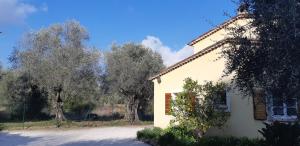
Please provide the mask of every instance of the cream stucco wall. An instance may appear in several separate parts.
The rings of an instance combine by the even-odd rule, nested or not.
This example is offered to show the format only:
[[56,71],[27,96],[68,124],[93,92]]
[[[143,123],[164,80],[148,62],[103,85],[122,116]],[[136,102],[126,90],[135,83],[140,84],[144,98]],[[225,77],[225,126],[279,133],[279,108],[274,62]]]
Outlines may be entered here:
[[[218,48],[209,53],[194,60],[164,75],[160,76],[160,83],[157,79],[153,80],[154,84],[154,126],[165,128],[169,125],[169,122],[173,117],[165,114],[165,93],[172,93],[177,92],[182,90],[182,86],[185,78],[190,77],[194,80],[196,80],[201,84],[207,81],[229,81],[229,78],[224,78],[222,77],[225,66],[225,58],[218,59],[222,48]],[[210,129],[207,135],[221,135],[242,137],[245,136],[253,138],[260,136],[257,130],[264,127],[262,121],[258,121],[254,119],[253,112],[253,102],[251,97],[245,97],[235,89],[231,89],[228,93],[230,100],[230,117],[223,129]],[[221,30],[221,31],[201,41],[194,45],[196,52],[202,50],[205,46],[209,46],[216,42],[223,39],[225,30]]]
[[229,25],[224,28],[217,31],[208,37],[205,38],[193,45],[194,49],[194,53],[196,53],[202,50],[207,47],[212,45],[218,41],[222,40],[229,37],[227,36],[229,35],[225,35],[230,31],[229,28],[237,27],[238,26],[243,26],[245,25],[250,21],[252,20],[244,18],[243,19],[239,19],[236,21],[235,21]]

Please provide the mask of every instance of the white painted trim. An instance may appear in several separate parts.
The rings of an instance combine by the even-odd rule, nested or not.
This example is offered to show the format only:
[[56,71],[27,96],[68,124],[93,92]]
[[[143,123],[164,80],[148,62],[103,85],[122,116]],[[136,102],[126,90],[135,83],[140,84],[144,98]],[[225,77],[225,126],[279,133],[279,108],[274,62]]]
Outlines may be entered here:
[[[268,106],[267,110],[268,116],[269,114],[268,119],[270,121],[288,121],[286,122],[292,121],[296,121],[298,119],[297,115],[293,115],[291,116],[287,115],[287,108],[288,108],[285,102],[283,102],[283,107],[282,105],[283,110],[283,114],[285,115],[274,115],[273,108],[274,108],[273,103],[273,99],[270,95],[269,101],[267,102]],[[297,112],[298,110],[298,105],[297,107],[298,103],[297,98],[293,98],[296,99],[296,102],[294,107],[292,108],[295,108]]]
[[[176,95],[174,94],[179,93],[183,91],[177,91],[179,90],[171,92],[171,100],[174,101],[175,101]],[[178,107],[175,107],[171,106],[172,109],[176,109],[177,111]]]
[[225,112],[231,112],[231,97],[229,95],[229,90],[227,87],[226,92],[226,105],[221,105],[223,104],[218,105],[217,104],[218,108],[225,109]]

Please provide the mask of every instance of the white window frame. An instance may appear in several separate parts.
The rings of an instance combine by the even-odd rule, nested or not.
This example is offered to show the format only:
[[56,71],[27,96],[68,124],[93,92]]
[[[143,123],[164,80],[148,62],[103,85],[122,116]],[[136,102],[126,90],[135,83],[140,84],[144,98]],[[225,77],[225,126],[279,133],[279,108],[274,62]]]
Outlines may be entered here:
[[[175,101],[176,97],[176,93],[177,94],[181,92],[183,91],[176,90],[172,92],[170,92],[171,94],[171,102]],[[171,106],[172,109],[176,108],[175,109],[178,107]]]
[[172,92],[171,95],[171,100],[174,101],[176,97],[176,94],[180,93],[178,92]]
[[225,89],[226,95],[226,105],[224,104],[217,104],[218,108],[222,109],[226,109],[223,111],[227,112],[231,112],[230,108],[231,110],[231,106],[230,102],[231,104],[231,99],[229,95],[229,89],[227,88]]
[[[271,97],[269,102],[270,104],[269,112],[270,114],[271,121],[278,121],[289,122],[298,120],[298,118],[297,114],[295,115],[291,115],[290,117],[287,113],[287,109],[289,108],[286,103],[287,102],[283,102],[283,115],[274,115],[274,111],[273,109],[277,107],[273,106],[273,97]],[[292,98],[296,101],[295,105],[294,109],[295,108],[297,112],[298,110],[298,102],[297,98]]]

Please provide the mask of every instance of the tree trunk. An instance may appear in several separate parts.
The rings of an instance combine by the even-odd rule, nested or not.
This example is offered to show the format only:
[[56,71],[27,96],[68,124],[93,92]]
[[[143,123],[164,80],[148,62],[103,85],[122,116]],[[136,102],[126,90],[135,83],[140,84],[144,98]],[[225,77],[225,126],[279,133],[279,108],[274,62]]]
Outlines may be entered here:
[[134,117],[135,121],[135,122],[139,122],[140,121],[138,113],[138,102],[135,106],[135,110],[134,108],[135,112],[135,119]]
[[66,119],[63,112],[63,103],[61,97],[60,98],[61,91],[59,91],[58,93],[57,91],[56,100],[56,116],[55,118],[57,123],[57,127],[60,127],[62,122],[62,121],[66,120]]
[[134,114],[135,114],[133,109],[134,107],[134,103],[130,102],[129,104],[128,102],[127,111],[128,116],[127,114],[128,118],[127,116],[129,122],[132,124],[134,123],[135,119],[134,120],[135,116]]
[[135,96],[132,96],[129,100],[126,105],[126,111],[127,111],[125,115],[125,119],[129,121],[132,124],[139,121],[138,111],[138,107],[139,103],[138,100],[135,100]]

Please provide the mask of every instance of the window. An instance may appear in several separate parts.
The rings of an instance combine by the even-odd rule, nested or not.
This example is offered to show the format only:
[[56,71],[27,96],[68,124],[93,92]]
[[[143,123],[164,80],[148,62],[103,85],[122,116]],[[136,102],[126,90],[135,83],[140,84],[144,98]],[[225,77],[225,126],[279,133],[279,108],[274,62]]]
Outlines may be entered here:
[[216,99],[215,102],[217,105],[227,105],[226,94],[226,90],[222,90],[224,91],[219,91],[221,92],[217,93],[218,94]]
[[172,100],[175,100],[176,96],[177,96],[178,92],[174,93],[165,93],[165,115],[171,115],[171,109],[173,108],[171,104]]
[[175,92],[177,93],[172,93],[171,97],[172,95],[172,98],[170,99],[175,100],[179,93],[180,92]]
[[227,90],[224,89],[223,91],[219,92],[217,97],[214,102],[215,102],[216,105],[219,110],[223,110],[229,112],[230,110],[230,102],[229,97],[227,93]]
[[[215,106],[216,104],[217,110],[225,111],[226,112],[230,112],[230,99],[227,93],[227,91],[226,89],[220,92],[219,92],[217,97],[214,101]],[[173,109],[177,107],[172,107],[171,102],[174,101],[177,96],[179,92],[174,92],[172,93],[165,93],[165,115],[171,115],[171,109]],[[202,97],[194,97],[193,101],[193,103],[195,107],[195,102],[200,101],[196,99]]]
[[285,99],[279,98],[272,98],[271,101],[271,112],[272,120],[283,121],[292,121],[297,120],[297,113],[298,109],[297,104],[297,99],[295,98],[289,98]]

